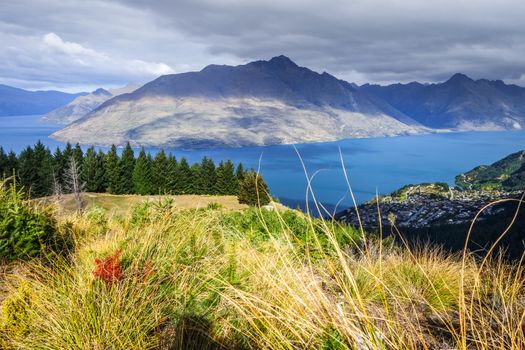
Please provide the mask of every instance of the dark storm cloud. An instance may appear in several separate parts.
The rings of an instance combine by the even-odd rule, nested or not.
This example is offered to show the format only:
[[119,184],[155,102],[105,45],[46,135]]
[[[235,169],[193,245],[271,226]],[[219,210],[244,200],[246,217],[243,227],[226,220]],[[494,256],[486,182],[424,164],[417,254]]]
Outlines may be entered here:
[[[157,74],[173,71],[196,70],[209,63],[234,64],[281,54],[288,55],[299,64],[321,71],[327,71],[339,77],[355,82],[438,81],[446,79],[455,72],[463,72],[475,78],[499,79],[525,85],[525,25],[525,2],[518,0],[443,0],[439,1],[407,0],[372,0],[334,1],[284,0],[278,1],[246,0],[205,1],[201,0],[151,0],[33,1],[18,1],[0,12],[0,38],[12,44],[0,50],[0,59],[8,58],[12,74],[7,78],[67,85],[94,83],[104,84],[151,78]],[[42,74],[35,73],[31,67],[36,67],[35,54],[41,59]],[[6,73],[0,67],[0,76],[6,81]],[[51,51],[46,45],[47,34],[47,45],[56,44]],[[43,46],[39,51],[33,48]]]
[[256,0],[248,1],[156,1],[154,7],[147,1],[133,0],[133,4],[159,13],[175,28],[208,43],[211,53],[230,53],[246,59],[270,56],[281,52],[291,56],[302,64],[333,73],[351,80],[390,81],[404,81],[417,80],[432,81],[445,79],[455,72],[461,71],[476,77],[501,78],[511,81],[522,81],[525,70],[525,47],[523,39],[525,32],[525,2],[517,0],[489,1],[432,1],[410,0],[388,1],[383,0],[329,1],[288,1],[272,2]]

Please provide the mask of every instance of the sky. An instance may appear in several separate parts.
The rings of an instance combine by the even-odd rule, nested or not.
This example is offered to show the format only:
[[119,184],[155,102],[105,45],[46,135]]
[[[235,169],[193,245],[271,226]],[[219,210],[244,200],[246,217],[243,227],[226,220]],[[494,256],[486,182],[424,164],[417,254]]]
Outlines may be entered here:
[[3,0],[0,9],[0,83],[28,89],[55,89],[74,92],[122,86],[131,83],[144,83],[164,74],[199,70],[209,64],[235,65],[285,54],[298,64],[320,72],[325,71],[350,82],[385,84],[410,81],[431,82],[444,81],[458,71],[475,78],[499,79],[525,87],[525,1],[517,0],[214,0]]

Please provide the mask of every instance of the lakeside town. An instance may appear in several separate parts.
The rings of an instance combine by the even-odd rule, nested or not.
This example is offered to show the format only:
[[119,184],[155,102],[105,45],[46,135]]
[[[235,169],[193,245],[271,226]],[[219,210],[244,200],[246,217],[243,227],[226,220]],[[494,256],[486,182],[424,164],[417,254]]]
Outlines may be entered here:
[[[419,228],[449,224],[461,224],[470,223],[486,205],[497,200],[509,198],[519,198],[523,192],[517,191],[493,190],[461,190],[441,183],[433,184],[409,185],[391,194],[373,199],[366,203],[358,206],[359,218],[354,207],[338,214],[336,219],[356,227],[359,226],[359,219],[366,229],[377,229],[379,225],[378,218],[380,213],[383,226],[393,225],[394,221],[397,227],[404,227]],[[479,214],[478,220],[482,221],[487,217],[500,213],[503,209],[499,207],[489,206]]]

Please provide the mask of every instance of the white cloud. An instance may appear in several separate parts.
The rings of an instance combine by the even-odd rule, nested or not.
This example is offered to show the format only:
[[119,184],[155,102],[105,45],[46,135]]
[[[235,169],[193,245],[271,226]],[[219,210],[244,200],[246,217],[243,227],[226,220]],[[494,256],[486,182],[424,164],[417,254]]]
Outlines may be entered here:
[[0,38],[7,42],[13,43],[0,52],[0,58],[5,64],[0,67],[0,80],[5,83],[13,83],[17,86],[42,89],[47,88],[55,88],[71,90],[78,90],[86,87],[103,86],[109,87],[134,82],[145,82],[161,75],[175,73],[174,69],[165,63],[147,61],[133,58],[129,59],[111,55],[105,52],[99,52],[74,41],[67,41],[55,33],[45,33],[41,37],[0,34]]
[[43,36],[42,40],[44,45],[48,48],[57,52],[66,54],[72,57],[84,57],[97,60],[104,61],[109,61],[109,57],[106,55],[84,47],[78,43],[72,42],[68,42],[64,41],[61,37],[54,33],[48,33]]
[[138,59],[133,59],[129,60],[117,58],[112,58],[107,54],[102,52],[98,52],[89,48],[85,47],[78,43],[64,41],[61,37],[54,33],[48,33],[43,36],[42,40],[45,49],[51,49],[50,54],[56,53],[61,54],[66,54],[72,63],[78,63],[79,65],[101,70],[109,70],[113,72],[119,72],[120,69],[126,75],[131,77],[135,76],[141,77],[156,76],[174,73],[174,69],[165,63],[149,62]]

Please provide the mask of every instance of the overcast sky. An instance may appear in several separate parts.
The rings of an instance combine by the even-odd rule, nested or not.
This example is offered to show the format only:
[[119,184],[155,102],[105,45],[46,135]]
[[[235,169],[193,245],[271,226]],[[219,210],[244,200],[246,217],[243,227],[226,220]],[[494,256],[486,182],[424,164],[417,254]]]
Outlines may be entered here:
[[320,72],[326,71],[340,78],[361,84],[367,82],[384,83],[417,81],[432,82],[445,80],[455,72],[462,72],[474,78],[498,79],[525,86],[525,1],[517,0],[214,0],[5,0],[0,7],[0,83],[31,89],[57,89],[71,91],[86,91],[101,87],[116,87],[132,82],[146,82],[160,75],[201,69],[208,64],[239,64],[284,54],[299,64]]

